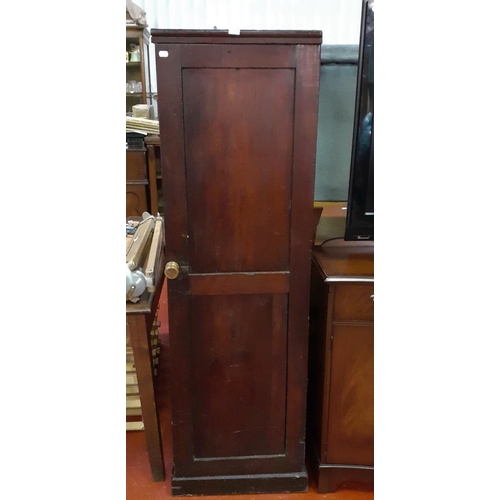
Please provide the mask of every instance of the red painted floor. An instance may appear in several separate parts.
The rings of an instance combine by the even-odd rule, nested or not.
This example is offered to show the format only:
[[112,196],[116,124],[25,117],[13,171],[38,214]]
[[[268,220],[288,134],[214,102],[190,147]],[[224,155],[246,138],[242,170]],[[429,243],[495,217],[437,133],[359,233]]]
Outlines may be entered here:
[[[168,391],[169,369],[168,314],[166,291],[164,291],[160,299],[158,314],[160,338],[161,346],[157,385],[158,389],[158,403],[165,461],[166,478],[165,482],[155,483],[151,481],[149,464],[146,447],[144,432],[127,432],[126,439],[127,452],[126,463],[126,476],[127,500],[163,500],[172,498],[171,489],[172,449],[170,423],[171,419],[170,402]],[[282,494],[246,495],[188,497],[209,500],[307,500],[323,499],[328,500],[374,500],[374,491],[368,491],[341,489],[334,493],[326,494],[318,494],[313,483],[307,493]]]

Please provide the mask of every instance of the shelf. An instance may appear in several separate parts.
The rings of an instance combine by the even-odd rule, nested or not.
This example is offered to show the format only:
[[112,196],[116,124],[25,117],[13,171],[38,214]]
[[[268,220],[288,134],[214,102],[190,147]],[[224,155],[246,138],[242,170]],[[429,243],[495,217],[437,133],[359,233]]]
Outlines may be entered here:
[[142,97],[142,92],[139,92],[135,93],[126,93],[126,96],[129,97]]
[[138,62],[126,62],[126,67],[130,67],[139,68],[141,67],[141,63],[140,61]]

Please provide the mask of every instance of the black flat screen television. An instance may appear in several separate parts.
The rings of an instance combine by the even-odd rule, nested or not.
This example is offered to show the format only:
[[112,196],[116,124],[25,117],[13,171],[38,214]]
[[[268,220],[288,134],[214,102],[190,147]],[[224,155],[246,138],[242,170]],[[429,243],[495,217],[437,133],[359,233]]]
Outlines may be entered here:
[[345,235],[344,239],[348,241],[367,240],[374,240],[374,17],[373,10],[374,0],[363,0],[357,81],[355,111],[350,172]]

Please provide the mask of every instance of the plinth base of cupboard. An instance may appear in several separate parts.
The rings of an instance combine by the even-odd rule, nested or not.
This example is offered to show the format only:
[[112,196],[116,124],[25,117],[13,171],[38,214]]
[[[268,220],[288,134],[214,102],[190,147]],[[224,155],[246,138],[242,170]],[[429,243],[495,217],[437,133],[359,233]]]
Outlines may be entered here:
[[229,476],[178,477],[172,476],[172,496],[209,495],[251,494],[272,493],[305,492],[308,488],[308,476],[306,470],[295,473],[247,475]]

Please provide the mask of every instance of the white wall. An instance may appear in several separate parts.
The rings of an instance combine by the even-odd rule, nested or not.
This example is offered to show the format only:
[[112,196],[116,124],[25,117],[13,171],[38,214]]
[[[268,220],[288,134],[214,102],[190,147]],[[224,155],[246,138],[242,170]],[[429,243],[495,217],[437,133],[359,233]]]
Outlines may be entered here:
[[[149,28],[178,29],[213,29],[215,25],[219,30],[234,27],[245,29],[280,30],[286,29],[305,30],[322,30],[324,44],[359,44],[361,9],[361,0],[134,0],[146,13]],[[156,93],[156,73],[154,51],[154,45],[150,45],[152,89]]]

